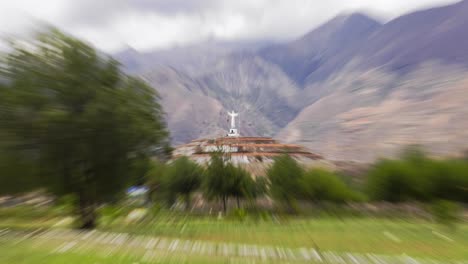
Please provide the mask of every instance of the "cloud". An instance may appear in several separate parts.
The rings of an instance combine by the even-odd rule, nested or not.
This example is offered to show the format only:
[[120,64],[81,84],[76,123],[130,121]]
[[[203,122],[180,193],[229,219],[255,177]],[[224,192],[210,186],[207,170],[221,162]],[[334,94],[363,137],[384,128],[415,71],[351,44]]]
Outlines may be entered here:
[[416,1],[400,0],[329,0],[325,1],[307,0],[114,0],[40,0],[16,0],[0,2],[0,28],[6,29],[1,33],[22,31],[30,25],[31,19],[43,20],[92,43],[99,48],[109,52],[113,52],[129,45],[139,50],[147,50],[194,43],[209,39],[235,40],[268,39],[281,41],[298,37],[339,13],[363,10],[386,20],[416,9],[429,6],[456,2],[452,0],[420,0]]

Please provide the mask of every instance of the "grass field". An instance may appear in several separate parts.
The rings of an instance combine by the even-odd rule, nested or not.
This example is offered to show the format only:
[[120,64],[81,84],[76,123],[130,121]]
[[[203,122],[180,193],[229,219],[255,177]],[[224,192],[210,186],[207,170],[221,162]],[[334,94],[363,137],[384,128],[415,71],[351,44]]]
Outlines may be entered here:
[[[245,263],[243,259],[237,259],[233,258],[212,256],[208,257],[176,254],[165,254],[161,253],[155,256],[150,260],[144,260],[144,254],[134,253],[123,253],[115,252],[110,254],[101,249],[102,253],[95,250],[61,253],[54,253],[50,245],[39,247],[33,244],[25,243],[18,245],[13,242],[8,242],[2,241],[0,249],[0,263],[11,264],[27,264],[31,263],[38,264],[70,264],[75,263],[124,264],[147,263],[192,263],[196,264],[211,263]],[[270,263],[286,263],[279,261],[273,261]]]
[[[147,220],[140,223],[125,224],[123,220],[118,219],[104,226],[91,238],[83,239],[84,234],[53,226],[58,224],[63,226],[63,215],[33,213],[21,216],[0,212],[0,228],[14,230],[1,237],[0,263],[59,263],[65,263],[65,258],[70,263],[249,263],[253,260],[261,260],[263,252],[273,249],[276,253],[271,253],[273,257],[269,258],[268,262],[299,262],[307,260],[307,253],[300,253],[304,250],[335,253],[343,257],[350,253],[360,255],[374,254],[394,257],[409,256],[417,258],[444,261],[468,261],[468,224],[460,222],[455,230],[425,221],[414,219],[406,220],[345,217],[341,219],[335,217],[321,218],[266,220],[255,221],[251,220],[242,221],[229,219],[219,220],[213,217],[202,217],[175,215],[163,213],[157,215],[151,221]],[[14,232],[34,233],[37,228],[41,228],[41,235],[23,238]],[[192,250],[196,245],[214,249],[204,251]],[[290,257],[283,260],[281,250],[292,252]],[[243,252],[243,247],[251,247],[253,256]],[[65,234],[53,234],[55,229]],[[148,253],[148,245],[155,249]],[[70,250],[61,250],[70,246]],[[353,263],[352,259],[344,263]]]
[[281,246],[296,248],[302,247],[315,248],[326,251],[369,253],[397,255],[405,254],[422,257],[428,257],[438,259],[468,259],[468,226],[464,224],[458,226],[457,230],[453,232],[441,226],[421,221],[388,220],[365,218],[354,219],[350,218],[342,220],[334,218],[324,218],[322,219],[300,220],[292,220],[279,223],[267,222],[246,222],[206,220],[168,221],[156,222],[150,225],[138,226],[133,225],[120,228],[112,228],[124,232],[209,241]]

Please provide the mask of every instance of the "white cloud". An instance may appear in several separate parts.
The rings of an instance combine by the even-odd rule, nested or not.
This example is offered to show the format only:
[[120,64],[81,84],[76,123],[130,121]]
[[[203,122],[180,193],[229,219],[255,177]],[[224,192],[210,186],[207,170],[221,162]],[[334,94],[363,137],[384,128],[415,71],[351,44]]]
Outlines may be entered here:
[[0,1],[0,33],[16,33],[31,27],[33,19],[45,21],[86,40],[106,51],[113,52],[128,45],[140,50],[147,50],[202,41],[209,38],[230,39],[271,39],[284,40],[294,38],[303,34],[341,12],[363,10],[387,20],[407,12],[427,6],[445,4],[455,2],[454,0],[420,0],[416,1],[400,0],[329,0],[325,1],[309,0],[97,0],[40,0]]

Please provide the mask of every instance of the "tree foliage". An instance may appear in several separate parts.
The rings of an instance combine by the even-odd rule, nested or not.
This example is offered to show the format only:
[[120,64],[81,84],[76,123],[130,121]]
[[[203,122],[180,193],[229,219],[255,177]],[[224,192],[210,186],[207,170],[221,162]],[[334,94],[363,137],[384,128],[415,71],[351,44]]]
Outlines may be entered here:
[[150,163],[148,168],[144,175],[145,181],[145,185],[148,187],[147,200],[148,203],[153,203],[158,200],[163,200],[165,197],[165,193],[164,178],[166,174],[168,167],[165,163],[158,160],[152,160]]
[[240,199],[244,199],[251,200],[256,198],[262,194],[264,190],[264,182],[260,180],[255,181],[247,170],[239,166],[235,166],[229,162],[226,167],[226,172],[229,176],[230,179],[228,183],[229,189],[227,196],[230,197],[235,197],[237,201],[237,206],[240,207],[239,203]]
[[349,188],[336,174],[330,171],[322,169],[313,169],[306,172],[303,177],[301,181],[304,197],[305,199],[317,202],[323,201],[336,202],[340,203],[356,199],[356,195],[354,191]]
[[431,205],[430,209],[434,219],[438,223],[444,225],[448,227],[453,230],[455,229],[457,221],[461,220],[461,208],[455,203],[450,201],[444,200],[435,200]]
[[29,164],[34,164],[35,170],[19,175],[46,188],[58,195],[73,194],[78,197],[80,213],[83,227],[95,227],[95,203],[106,200],[123,191],[131,177],[131,172],[136,159],[147,156],[167,137],[162,111],[156,91],[140,80],[122,73],[116,61],[95,51],[92,47],[54,29],[38,36],[35,40],[27,43],[17,42],[12,44],[13,51],[5,56],[2,64],[0,94],[1,99],[0,133],[6,137],[9,148],[3,151],[13,151]]
[[372,200],[382,200],[391,202],[418,201],[428,202],[440,199],[463,202],[468,202],[468,163],[463,160],[437,160],[429,158],[421,152],[412,150],[404,153],[400,159],[396,160],[382,160],[376,163],[370,171],[368,175],[366,190],[369,196]]
[[289,208],[289,209],[293,209],[294,203],[299,198],[302,189],[301,180],[305,172],[303,168],[293,158],[288,155],[283,155],[275,158],[273,165],[267,170],[267,176],[269,183],[269,191],[271,196],[277,201],[285,203]]
[[180,157],[171,163],[168,167],[164,176],[165,182],[164,186],[170,195],[178,195],[182,196],[185,200],[185,208],[189,210],[190,206],[191,194],[200,188],[203,173],[203,169],[197,164],[190,160],[186,157]]
[[227,202],[230,197],[233,197],[237,199],[238,206],[240,206],[239,201],[241,199],[253,199],[263,194],[264,186],[262,181],[255,182],[249,172],[242,168],[231,163],[229,157],[223,153],[219,152],[213,154],[207,167],[203,183],[205,195],[208,199],[217,199],[222,201],[223,205],[223,211],[227,212]]

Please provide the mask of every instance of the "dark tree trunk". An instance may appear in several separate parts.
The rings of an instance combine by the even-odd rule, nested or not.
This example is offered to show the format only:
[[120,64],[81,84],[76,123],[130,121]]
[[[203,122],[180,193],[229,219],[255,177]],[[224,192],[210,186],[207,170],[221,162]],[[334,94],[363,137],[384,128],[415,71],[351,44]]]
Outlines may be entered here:
[[145,202],[144,202],[146,206],[150,206],[153,202],[153,193],[154,193],[152,189],[150,188],[146,194],[145,198]]
[[226,209],[226,196],[223,196],[222,201],[223,199],[223,211],[226,216],[227,207]]
[[293,215],[297,214],[297,210],[296,201],[293,199],[287,199],[286,202],[286,209],[288,214],[292,214]]
[[190,194],[186,194],[185,197],[185,210],[188,211],[190,210],[191,204],[191,199]]
[[146,197],[146,201],[144,202],[148,205],[152,205],[154,203],[155,203],[157,192],[159,191],[160,187],[160,185],[158,184],[150,184],[148,187],[148,191]]
[[94,202],[88,199],[85,194],[80,194],[79,199],[79,213],[81,222],[80,229],[94,229],[96,226],[96,217],[95,206]]
[[240,209],[240,200],[238,196],[236,198],[237,204],[237,208]]

